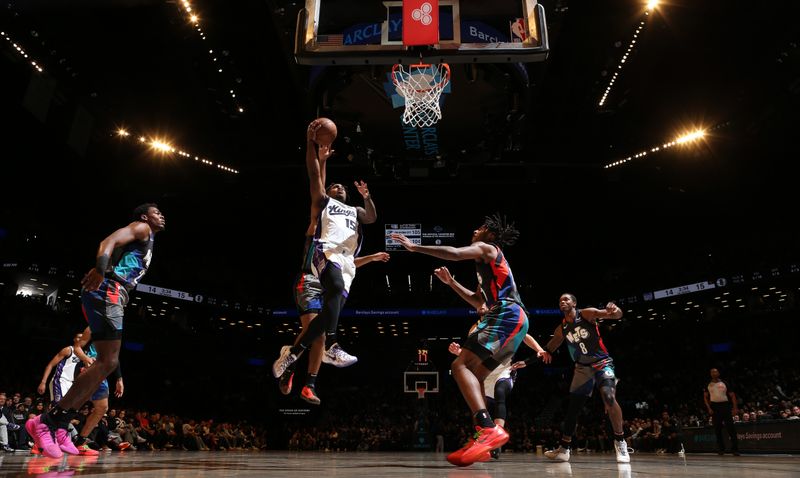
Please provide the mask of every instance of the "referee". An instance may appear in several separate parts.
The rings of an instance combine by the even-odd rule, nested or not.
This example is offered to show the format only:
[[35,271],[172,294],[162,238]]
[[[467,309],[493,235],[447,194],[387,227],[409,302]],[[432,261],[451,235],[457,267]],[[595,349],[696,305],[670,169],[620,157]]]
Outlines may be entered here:
[[718,454],[723,455],[725,449],[723,439],[722,428],[724,423],[726,429],[731,443],[731,451],[734,456],[739,456],[737,435],[734,427],[732,415],[739,415],[736,396],[730,389],[726,383],[720,379],[720,372],[715,367],[710,370],[711,379],[704,392],[704,400],[709,414],[711,415],[716,435],[718,447]]

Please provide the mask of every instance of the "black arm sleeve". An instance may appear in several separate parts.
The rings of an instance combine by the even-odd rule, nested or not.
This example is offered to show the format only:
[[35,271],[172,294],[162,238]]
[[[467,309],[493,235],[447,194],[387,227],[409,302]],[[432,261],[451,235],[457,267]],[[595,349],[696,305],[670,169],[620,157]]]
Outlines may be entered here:
[[533,363],[537,356],[533,355],[535,356],[528,357],[528,358],[524,360],[525,365],[528,366],[532,363]]

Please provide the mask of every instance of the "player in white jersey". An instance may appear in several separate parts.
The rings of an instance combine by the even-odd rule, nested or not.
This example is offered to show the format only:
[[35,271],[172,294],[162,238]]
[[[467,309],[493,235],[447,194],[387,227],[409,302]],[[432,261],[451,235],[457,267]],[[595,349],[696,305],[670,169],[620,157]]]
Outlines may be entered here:
[[346,300],[355,272],[354,258],[360,247],[360,225],[374,223],[377,218],[377,213],[366,183],[359,181],[354,184],[364,200],[364,207],[353,207],[346,204],[347,190],[342,184],[334,183],[326,189],[323,182],[325,175],[325,162],[320,163],[319,156],[331,156],[330,144],[316,144],[316,134],[321,124],[315,120],[309,126],[307,133],[307,145],[306,164],[310,182],[311,208],[311,218],[317,218],[312,269],[324,288],[321,311],[318,316],[300,336],[295,346],[283,346],[279,357],[273,364],[273,374],[276,378],[281,376],[290,365],[323,334],[325,334],[325,353],[334,365],[345,366],[355,363],[356,359],[344,351],[337,343],[336,336],[339,315]]
[[[37,389],[38,393],[43,394],[48,375],[55,369],[49,387],[52,404],[58,404],[70,389],[77,378],[85,369],[93,364],[97,355],[92,346],[86,353],[84,349],[91,339],[91,332],[88,325],[82,333],[76,334],[73,338],[73,345],[65,347],[58,352],[48,364],[44,371],[42,380]],[[97,455],[98,453],[85,444],[87,436],[94,428],[108,409],[108,401],[109,389],[108,384],[105,379],[91,397],[94,408],[79,434],[79,443],[76,444],[77,454],[84,455]],[[115,394],[118,398],[122,396],[124,388],[119,366],[111,374],[115,378],[116,390]],[[34,449],[33,454],[41,450]]]
[[344,292],[348,293],[355,275],[355,256],[360,249],[361,239],[357,208],[345,204],[346,191],[341,184],[332,184],[328,189],[331,193],[338,192],[337,196],[323,199],[323,206],[319,213],[317,221],[318,226],[314,238],[314,244],[313,257],[311,265],[313,274],[321,278],[326,268],[332,264],[339,268],[344,282]]
[[38,394],[43,394],[47,385],[47,380],[54,368],[55,370],[53,377],[48,388],[50,392],[51,401],[58,403],[71,387],[76,377],[77,370],[81,360],[75,352],[75,349],[81,345],[82,334],[78,333],[73,338],[73,345],[62,348],[51,360],[47,365],[45,369],[40,383],[37,389]]

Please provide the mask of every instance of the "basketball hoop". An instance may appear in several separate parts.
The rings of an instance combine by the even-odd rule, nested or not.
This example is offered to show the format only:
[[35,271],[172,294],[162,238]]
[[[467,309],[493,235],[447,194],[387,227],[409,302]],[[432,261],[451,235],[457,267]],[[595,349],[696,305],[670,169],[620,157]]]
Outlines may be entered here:
[[404,123],[416,127],[429,127],[438,122],[442,117],[439,100],[443,91],[450,81],[450,69],[447,63],[433,64],[419,64],[409,65],[407,70],[402,64],[394,64],[392,71],[392,77],[398,93],[404,98],[405,108],[402,119]]
[[424,399],[425,392],[427,391],[427,385],[423,385],[425,386],[418,386],[416,389],[418,397],[418,399]]

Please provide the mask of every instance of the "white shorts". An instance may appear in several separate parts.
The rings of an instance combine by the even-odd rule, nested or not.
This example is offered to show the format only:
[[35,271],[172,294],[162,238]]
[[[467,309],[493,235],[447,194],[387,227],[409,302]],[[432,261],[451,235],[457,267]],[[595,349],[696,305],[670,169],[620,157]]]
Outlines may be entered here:
[[327,251],[323,253],[316,254],[311,266],[313,274],[320,279],[323,270],[330,265],[329,262],[335,263],[335,267],[338,266],[341,271],[344,283],[345,292],[348,294],[356,273],[356,269],[353,256],[349,254],[346,255],[332,251]]
[[511,379],[511,358],[509,358],[491,372],[484,380],[484,390],[485,396],[494,399],[494,393],[496,384],[499,380],[506,379]]

